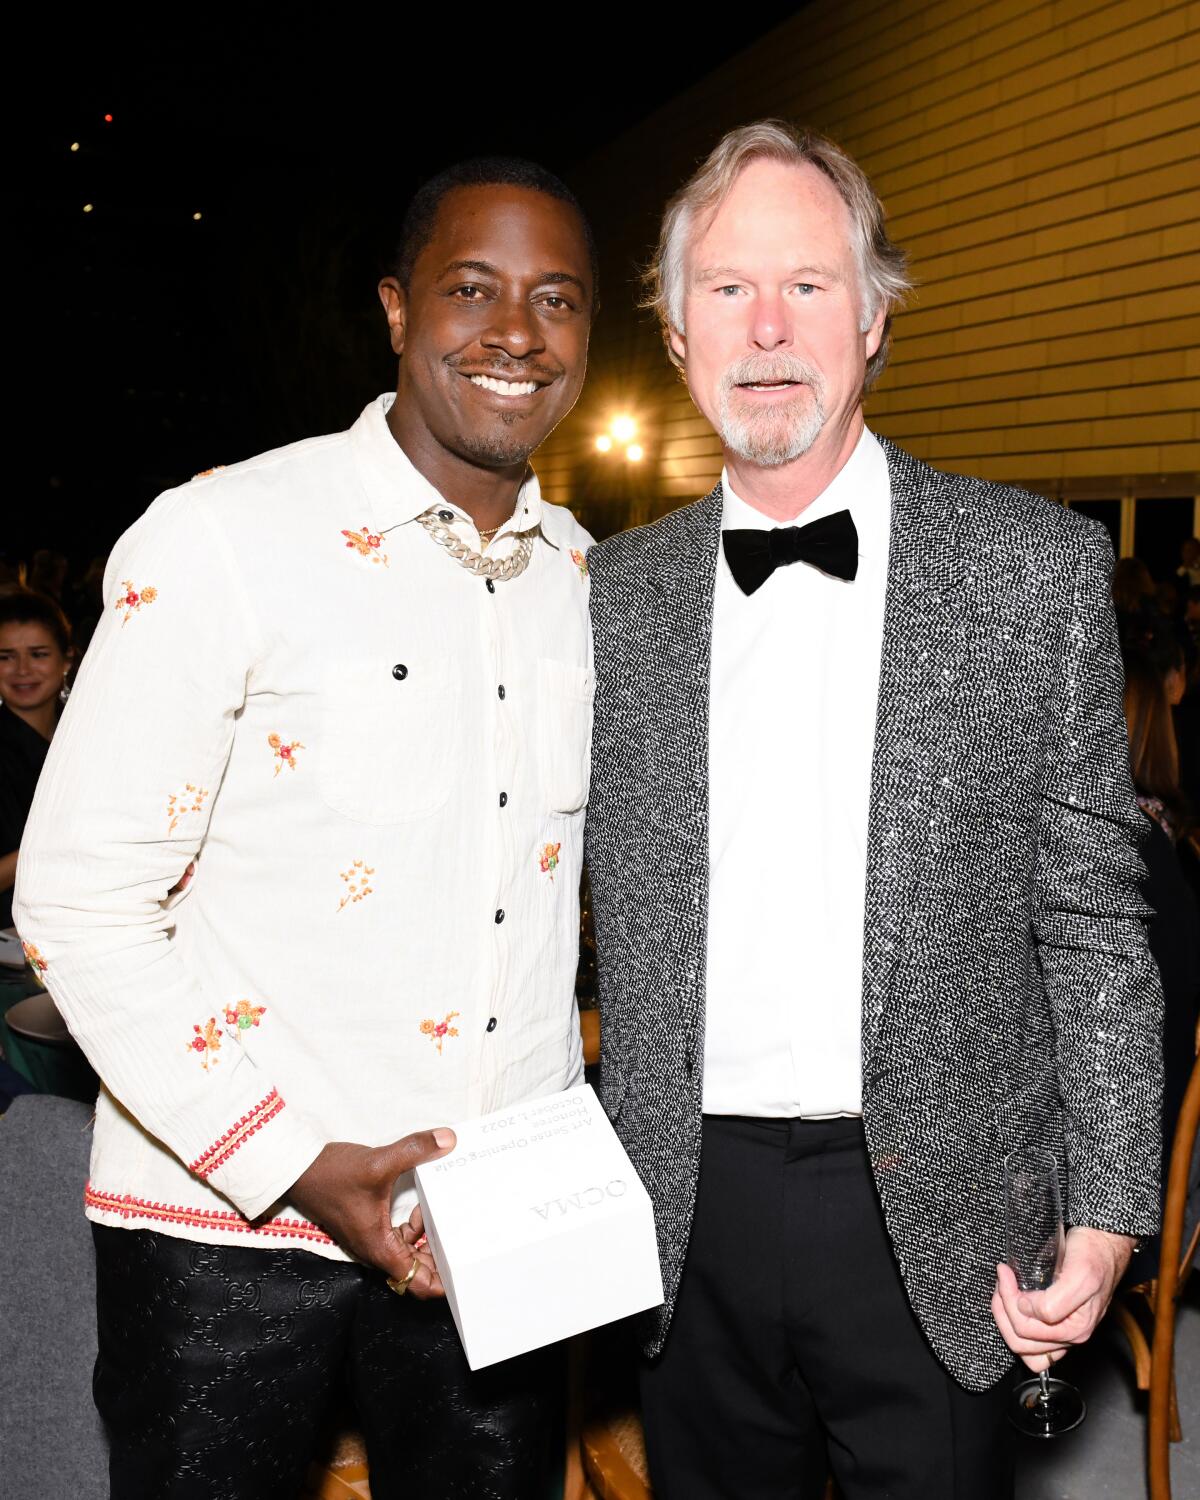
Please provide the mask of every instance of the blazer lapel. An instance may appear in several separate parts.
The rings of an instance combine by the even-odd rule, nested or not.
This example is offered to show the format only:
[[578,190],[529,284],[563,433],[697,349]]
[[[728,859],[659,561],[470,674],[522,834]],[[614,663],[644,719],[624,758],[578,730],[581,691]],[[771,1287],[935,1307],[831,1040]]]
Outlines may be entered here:
[[707,497],[678,514],[679,531],[648,574],[646,640],[652,659],[646,681],[654,704],[653,731],[660,739],[652,756],[663,777],[660,795],[654,799],[652,813],[668,878],[666,888],[678,894],[666,916],[679,978],[677,997],[690,1059],[698,1061],[703,1011],[709,877],[709,709],[713,607],[723,494],[719,483]]
[[889,561],[869,811],[863,966],[863,1063],[865,1084],[906,927],[916,899],[932,819],[936,818],[938,792],[953,756],[952,712],[963,672],[966,644],[964,581],[959,546],[960,515],[951,484],[886,440],[881,440],[888,461],[891,490]]

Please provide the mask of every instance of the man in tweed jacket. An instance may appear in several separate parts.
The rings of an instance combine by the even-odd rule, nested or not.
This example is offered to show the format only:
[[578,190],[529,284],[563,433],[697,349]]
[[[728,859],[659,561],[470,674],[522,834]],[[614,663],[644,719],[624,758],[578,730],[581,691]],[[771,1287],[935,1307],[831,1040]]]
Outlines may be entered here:
[[[1160,986],[1145,942],[1137,809],[1130,786],[1105,532],[1091,522],[1021,490],[936,472],[864,428],[860,400],[885,361],[891,309],[908,284],[868,179],[831,143],[769,121],[728,135],[669,206],[649,280],[671,355],[724,444],[723,484],[697,502],[590,553],[597,688],[588,841],[598,949],[605,1104],[655,1203],[666,1300],[648,1334],[642,1396],[656,1497],[819,1495],[828,1457],[844,1497],[1002,1496],[1011,1491],[1003,1406],[1013,1352],[1037,1371],[1092,1333],[1139,1237],[1157,1228]],[[1033,1146],[1057,1158],[1069,1231],[1059,1276],[1049,1291],[1021,1293],[1006,1264],[1003,1157]]]

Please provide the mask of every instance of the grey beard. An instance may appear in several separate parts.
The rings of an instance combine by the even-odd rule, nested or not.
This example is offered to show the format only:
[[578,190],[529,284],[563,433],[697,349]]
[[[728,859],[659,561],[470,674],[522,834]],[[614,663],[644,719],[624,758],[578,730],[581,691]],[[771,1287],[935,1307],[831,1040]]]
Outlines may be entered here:
[[[819,372],[794,356],[777,354],[748,356],[726,371],[720,393],[720,435],[726,447],[742,458],[763,467],[774,467],[789,463],[809,451],[827,420],[822,400],[823,382]],[[802,382],[812,394],[805,404],[801,396],[783,406],[755,411],[736,408],[737,386],[750,382],[769,383],[784,380]]]

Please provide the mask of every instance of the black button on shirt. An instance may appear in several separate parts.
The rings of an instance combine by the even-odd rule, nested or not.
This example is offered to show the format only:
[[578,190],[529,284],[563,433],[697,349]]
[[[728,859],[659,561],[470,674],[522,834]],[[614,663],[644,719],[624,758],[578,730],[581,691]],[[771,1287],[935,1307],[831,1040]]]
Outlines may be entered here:
[[451,510],[443,509],[438,512],[439,519],[445,523],[453,522],[454,514]]
[[508,794],[502,791],[499,795],[499,804],[501,808],[507,807],[508,799]]
[[504,921],[505,913],[503,909],[497,909],[494,920],[497,925],[501,924]]
[[502,683],[498,688],[498,695],[501,700],[504,700],[506,696],[506,689]]
[[399,681],[404,680],[408,674],[408,669],[406,665],[397,663],[392,669],[392,674],[395,679]]
[[494,581],[490,578],[485,580],[487,591],[492,594],[496,592]]
[[492,1017],[487,1021],[486,1031],[489,1033],[493,1032],[496,1028],[497,1024],[497,1018]]

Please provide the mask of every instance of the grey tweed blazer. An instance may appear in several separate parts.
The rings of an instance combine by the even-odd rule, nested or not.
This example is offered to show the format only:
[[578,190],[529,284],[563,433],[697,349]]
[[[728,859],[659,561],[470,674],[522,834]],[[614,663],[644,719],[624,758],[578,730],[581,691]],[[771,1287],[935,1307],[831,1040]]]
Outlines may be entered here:
[[[1044,1143],[1062,1163],[1068,1223],[1140,1235],[1158,1226],[1161,987],[1146,944],[1139,850],[1144,821],[1133,800],[1121,700],[1122,674],[1109,591],[1112,550],[1103,528],[1045,500],[1001,485],[936,472],[885,440],[892,495],[891,542],[869,820],[862,1011],[864,1125],[882,1209],[909,1299],[934,1351],[962,1386],[984,1389],[1012,1362],[989,1312],[996,1263],[1005,1254],[1001,1158],[1022,1142]],[[700,1162],[708,887],[708,721],[712,614],[722,501],[720,486],[703,499],[589,552],[596,672],[593,766],[587,829],[602,1017],[601,1098],[654,1201],[666,1298],[647,1331],[646,1353],[658,1353],[667,1333],[688,1243]]]

